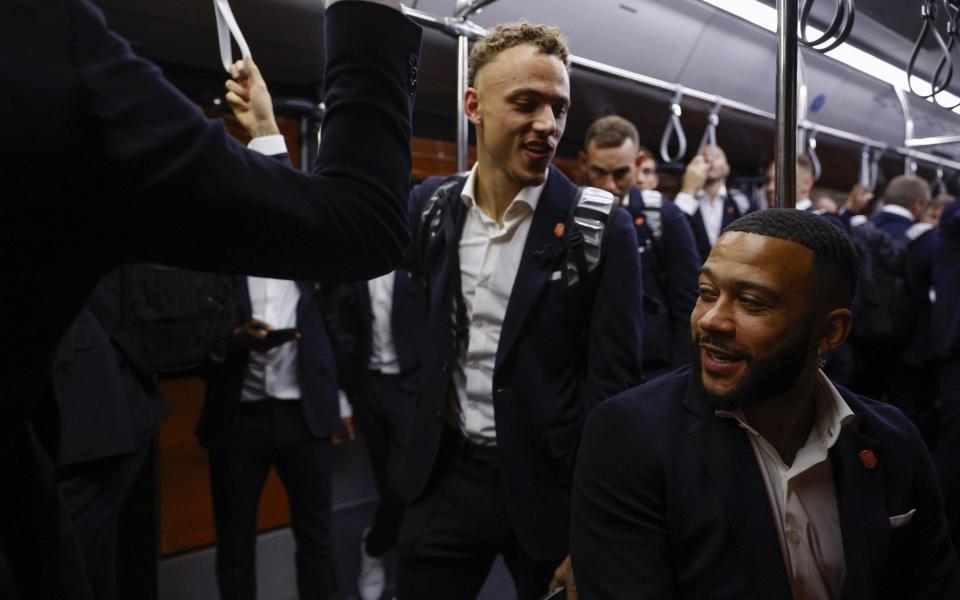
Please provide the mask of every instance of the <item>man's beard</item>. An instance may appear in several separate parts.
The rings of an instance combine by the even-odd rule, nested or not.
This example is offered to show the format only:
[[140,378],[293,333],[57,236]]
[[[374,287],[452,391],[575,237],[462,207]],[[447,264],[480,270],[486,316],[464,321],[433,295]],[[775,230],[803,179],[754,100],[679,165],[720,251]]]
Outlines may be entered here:
[[[691,355],[691,382],[696,393],[706,401],[709,406],[715,410],[731,411],[746,408],[785,394],[794,386],[805,365],[808,353],[808,347],[811,330],[808,326],[799,336],[789,340],[783,347],[767,357],[758,360],[751,357],[745,357],[746,371],[733,390],[724,394],[716,394],[708,390],[703,383],[703,374],[700,344],[703,337],[699,336],[692,340]],[[706,335],[709,344],[723,348],[723,344],[719,344]]]

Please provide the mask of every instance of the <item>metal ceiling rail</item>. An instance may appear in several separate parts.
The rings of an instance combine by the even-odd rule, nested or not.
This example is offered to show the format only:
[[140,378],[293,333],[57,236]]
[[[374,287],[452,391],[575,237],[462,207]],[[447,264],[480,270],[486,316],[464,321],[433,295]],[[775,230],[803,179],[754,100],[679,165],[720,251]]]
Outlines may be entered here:
[[[695,98],[711,105],[718,104],[724,108],[776,122],[776,114],[744,103],[652,77],[572,54],[569,59],[572,65],[581,69],[673,93],[681,91],[685,97]],[[911,140],[912,130],[905,137],[905,145],[896,147],[847,131],[825,126],[806,120],[801,120],[798,124],[799,128],[816,131],[820,134],[857,144],[865,144],[883,151],[893,151],[908,160],[916,160],[960,171],[960,161],[951,160],[916,150],[915,147],[934,145],[931,138]],[[423,25],[446,33],[456,38],[467,37],[473,40],[486,36],[486,29],[467,20],[450,17],[438,17],[425,12],[402,5],[404,14]],[[458,155],[466,156],[466,135],[460,136],[460,118],[458,114]],[[463,78],[465,83],[466,73],[458,63],[458,70],[463,71],[458,79]],[[464,86],[458,84],[458,93]],[[466,168],[458,166],[458,171]],[[464,149],[459,153],[461,144]],[[463,47],[458,43],[458,50]]]

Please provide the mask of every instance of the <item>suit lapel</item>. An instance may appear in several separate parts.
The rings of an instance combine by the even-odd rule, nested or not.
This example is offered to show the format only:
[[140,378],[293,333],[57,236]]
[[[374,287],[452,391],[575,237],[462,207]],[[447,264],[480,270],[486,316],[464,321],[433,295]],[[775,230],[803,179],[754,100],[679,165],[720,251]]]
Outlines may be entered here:
[[252,308],[248,283],[248,278],[245,276],[237,276],[237,283],[238,302],[236,310],[239,323],[245,323],[252,319]]
[[739,425],[736,420],[716,417],[688,387],[685,404],[702,419],[690,431],[692,440],[699,452],[719,496],[737,547],[742,557],[742,563],[759,597],[772,600],[790,600],[792,596],[774,519],[762,474],[747,433]]
[[[852,422],[845,426],[830,453],[843,541],[844,558],[847,571],[843,589],[843,598],[863,598],[876,597],[874,582],[882,575],[875,571],[887,563],[889,540],[889,523],[881,468],[867,469],[861,461],[860,453],[866,450],[872,451],[878,463],[884,461],[878,441],[860,433],[860,418],[856,417]],[[859,403],[842,391],[845,400],[855,412]]]
[[557,168],[551,167],[547,183],[543,190],[531,223],[506,311],[497,352],[495,370],[499,369],[511,350],[518,338],[526,318],[548,280],[552,266],[542,265],[533,254],[544,248],[555,239],[554,230],[557,223],[565,222],[569,205],[568,199],[575,195],[577,189]]

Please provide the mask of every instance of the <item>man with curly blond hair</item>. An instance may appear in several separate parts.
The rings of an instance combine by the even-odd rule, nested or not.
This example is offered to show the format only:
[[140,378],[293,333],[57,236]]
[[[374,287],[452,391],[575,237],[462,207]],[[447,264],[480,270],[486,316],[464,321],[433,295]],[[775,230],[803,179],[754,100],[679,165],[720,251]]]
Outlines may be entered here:
[[[417,413],[407,452],[405,474],[408,506],[399,538],[398,597],[415,600],[476,598],[498,553],[503,555],[520,599],[537,599],[563,583],[570,599],[576,597],[568,553],[569,502],[572,465],[584,419],[593,405],[641,380],[642,288],[637,243],[629,215],[608,196],[603,259],[589,276],[568,287],[565,225],[578,200],[578,188],[551,164],[566,123],[570,94],[567,48],[557,28],[521,23],[496,27],[471,53],[464,111],[477,130],[477,161],[467,176],[429,179],[411,193],[414,271],[425,281],[430,298]],[[586,302],[569,302],[577,289]]]

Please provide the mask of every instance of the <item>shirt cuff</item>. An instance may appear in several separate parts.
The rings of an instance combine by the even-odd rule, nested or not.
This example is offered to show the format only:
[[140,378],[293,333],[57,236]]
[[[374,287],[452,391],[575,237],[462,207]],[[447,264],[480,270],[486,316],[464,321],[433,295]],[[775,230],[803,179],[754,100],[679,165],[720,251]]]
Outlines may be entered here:
[[247,148],[258,153],[266,155],[271,155],[286,154],[287,150],[284,138],[282,134],[276,134],[253,138],[248,144]]
[[699,203],[694,197],[689,194],[681,192],[675,197],[674,204],[689,216],[693,216],[697,211],[699,207]]
[[339,390],[338,393],[340,418],[343,419],[352,417],[352,407],[346,394],[343,390]]

